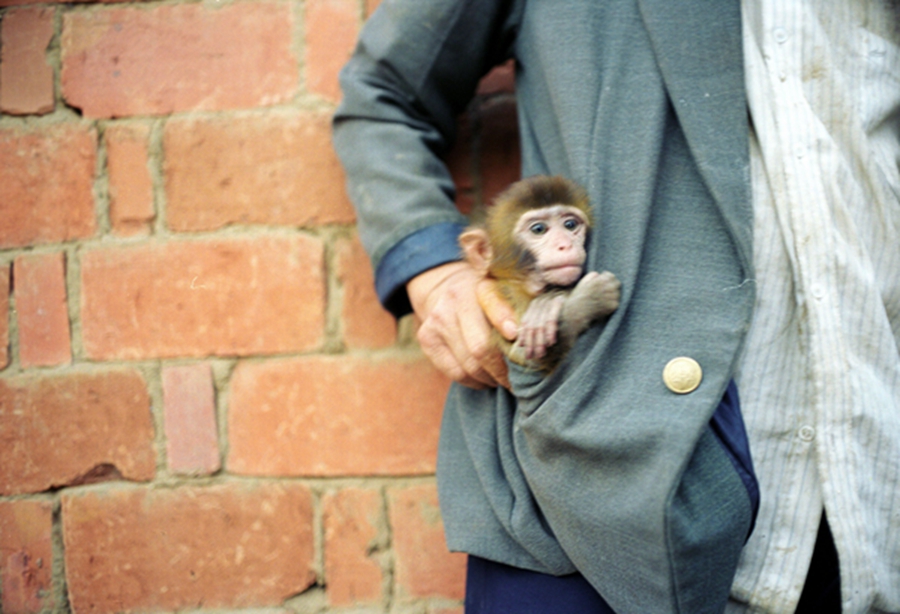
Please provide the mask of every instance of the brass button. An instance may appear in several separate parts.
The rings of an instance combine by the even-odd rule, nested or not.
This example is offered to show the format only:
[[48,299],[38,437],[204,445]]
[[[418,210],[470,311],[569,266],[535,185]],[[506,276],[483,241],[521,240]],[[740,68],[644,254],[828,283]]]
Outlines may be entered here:
[[694,359],[687,357],[678,357],[671,360],[665,367],[663,371],[663,379],[665,384],[670,391],[679,394],[686,394],[695,390],[700,384],[702,380],[702,370],[699,364]]

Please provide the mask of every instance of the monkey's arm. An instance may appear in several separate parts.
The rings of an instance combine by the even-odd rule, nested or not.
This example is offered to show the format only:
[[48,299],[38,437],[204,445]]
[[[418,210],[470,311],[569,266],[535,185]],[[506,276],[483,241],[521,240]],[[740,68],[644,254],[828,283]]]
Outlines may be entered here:
[[[554,363],[570,349],[580,335],[593,321],[611,314],[619,305],[621,284],[614,274],[608,272],[598,273],[593,271],[588,273],[570,290],[559,290],[542,293],[532,300],[521,319],[519,336],[511,351],[510,358],[519,364],[535,365],[545,370],[553,369]],[[552,360],[547,354],[550,347],[554,348]]]
[[539,361],[546,355],[547,349],[557,343],[557,334],[560,323],[561,314],[569,293],[565,291],[550,291],[539,295],[531,301],[521,319],[518,336],[514,348],[521,353],[521,357],[526,361],[534,360]]
[[561,341],[571,347],[577,337],[594,321],[610,314],[618,308],[620,298],[621,284],[617,277],[612,273],[607,271],[600,273],[591,271],[584,276],[566,298],[560,315],[559,334]]

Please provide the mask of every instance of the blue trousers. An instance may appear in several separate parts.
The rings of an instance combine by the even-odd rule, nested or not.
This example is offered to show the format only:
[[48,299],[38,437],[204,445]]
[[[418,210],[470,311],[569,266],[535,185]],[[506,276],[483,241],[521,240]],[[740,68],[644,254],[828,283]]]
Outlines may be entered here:
[[[468,561],[465,607],[465,614],[614,614],[613,610],[580,574],[557,577],[512,567],[470,555]],[[827,522],[823,515],[814,555],[796,614],[841,614],[840,580],[838,559]]]
[[615,614],[606,602],[579,573],[558,577],[508,566],[470,555],[468,559],[465,605],[465,614]]

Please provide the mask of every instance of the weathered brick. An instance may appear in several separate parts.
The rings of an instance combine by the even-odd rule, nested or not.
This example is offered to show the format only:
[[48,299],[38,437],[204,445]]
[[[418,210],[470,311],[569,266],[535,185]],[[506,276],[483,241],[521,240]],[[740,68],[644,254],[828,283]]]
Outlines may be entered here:
[[54,605],[52,590],[52,505],[49,501],[26,500],[0,501],[0,587],[0,606],[3,612],[10,614],[31,613],[52,610]]
[[150,130],[146,124],[126,124],[108,127],[105,134],[109,183],[110,209],[110,219],[114,233],[125,236],[142,235],[149,234],[151,223],[155,216],[153,200],[153,186],[149,167],[148,142]]
[[0,380],[0,495],[38,492],[54,487],[118,477],[134,480],[151,480],[155,472],[154,436],[146,385],[140,374],[131,370],[75,372],[51,376],[26,375]]
[[345,192],[343,171],[332,148],[329,115],[321,113],[275,113],[246,117],[172,120],[167,123],[164,139],[167,206],[167,226],[178,231],[211,230],[231,224],[274,224],[301,226],[353,222],[355,216]]
[[382,593],[383,575],[381,567],[370,554],[378,548],[379,528],[383,523],[380,493],[376,490],[357,488],[349,488],[336,492],[328,493],[323,501],[325,582],[330,605],[342,606],[380,601]]
[[306,48],[305,61],[307,88],[312,92],[323,96],[336,102],[340,97],[338,74],[340,70],[349,59],[355,46],[360,26],[360,15],[356,0],[307,0],[305,19]]
[[215,409],[215,397],[211,368],[207,363],[163,368],[162,374],[168,466],[171,471],[182,474],[207,475],[216,472],[221,465],[219,453]]
[[337,247],[337,275],[343,289],[342,317],[345,344],[353,348],[374,348],[390,346],[395,340],[397,331],[396,319],[381,307],[374,290],[374,277],[369,260],[359,241],[355,239],[340,242]]
[[456,191],[455,198],[455,204],[462,213],[467,215],[472,212],[475,202],[475,187],[473,175],[473,144],[472,121],[466,113],[457,118],[457,135],[452,147],[444,156],[444,161],[450,171]]
[[58,124],[27,132],[12,129],[0,130],[0,220],[0,248],[25,246],[37,243],[53,243],[91,236],[95,230],[93,187],[96,159],[96,138],[93,130],[79,125]]
[[436,487],[431,484],[398,489],[391,489],[388,494],[390,523],[392,527],[395,558],[396,581],[400,596],[404,598],[437,597],[460,599],[464,596],[466,555],[458,553],[451,553],[447,550],[439,507]]
[[228,470],[241,474],[282,476],[427,474],[434,471],[439,422],[448,381],[418,355],[414,357],[370,358],[355,356],[324,356],[240,364],[233,373],[230,389]]
[[50,113],[54,108],[53,71],[46,58],[46,51],[53,35],[53,12],[48,9],[21,9],[6,13],[0,23],[0,111],[17,115]]
[[[46,0],[0,0],[0,7],[39,4],[83,4],[83,0],[50,0],[49,2]],[[126,3],[132,0],[94,0],[99,4],[103,4]]]
[[216,110],[246,108],[275,104],[289,100],[296,92],[298,68],[291,51],[293,22],[291,7],[288,3],[260,1],[217,5],[205,4],[158,5],[151,8],[122,8],[68,13],[64,16],[62,38],[62,88],[66,100],[90,117],[118,117],[134,115],[159,115],[192,109]]
[[67,585],[72,609],[76,614],[205,608],[230,608],[278,605],[288,597],[303,591],[314,581],[313,562],[312,501],[308,488],[298,484],[261,484],[229,483],[203,488],[156,489],[136,487],[62,495],[62,514]]
[[0,370],[9,365],[9,314],[10,278],[10,269],[9,265],[2,265],[0,268]]
[[501,98],[484,103],[479,109],[481,131],[480,132],[480,151],[479,164],[482,180],[482,196],[484,202],[490,202],[511,184],[519,179],[521,175],[520,167],[519,136],[515,100],[510,98]]
[[515,92],[515,65],[513,60],[509,60],[503,64],[494,67],[480,82],[477,89],[477,95],[484,96],[494,95],[508,93],[510,94]]
[[44,3],[44,0],[0,0],[0,8],[15,6],[37,4]]
[[20,364],[24,367],[61,365],[71,362],[71,346],[66,295],[64,253],[58,252],[42,254],[26,254],[15,259],[14,270],[16,309],[18,318]]
[[81,271],[83,344],[88,357],[102,359],[221,355],[244,355],[308,350],[320,346],[324,332],[325,291],[322,241],[313,237],[269,235],[250,238],[162,243],[123,248],[96,249],[83,253]]
[[377,8],[381,3],[382,0],[365,0],[365,12],[366,16],[370,16]]

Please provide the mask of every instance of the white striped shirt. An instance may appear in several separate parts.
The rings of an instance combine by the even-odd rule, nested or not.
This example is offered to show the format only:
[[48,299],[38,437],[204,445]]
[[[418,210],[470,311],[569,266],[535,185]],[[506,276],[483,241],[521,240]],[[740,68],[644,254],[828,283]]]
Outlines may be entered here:
[[900,3],[887,0],[743,0],[746,75],[751,119],[751,171],[755,216],[755,260],[758,291],[757,308],[736,379],[761,488],[761,508],[756,528],[743,553],[727,612],[794,612],[814,548],[821,512],[825,508],[839,555],[843,613],[900,612],[900,172]]

